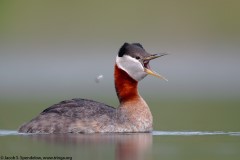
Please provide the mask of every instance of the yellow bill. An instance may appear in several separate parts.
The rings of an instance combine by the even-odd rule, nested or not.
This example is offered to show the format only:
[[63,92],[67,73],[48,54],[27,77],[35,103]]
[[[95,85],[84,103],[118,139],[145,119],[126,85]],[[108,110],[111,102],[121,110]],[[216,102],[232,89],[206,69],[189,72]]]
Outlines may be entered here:
[[154,76],[164,80],[167,81],[168,81],[165,77],[149,69],[145,68],[144,67],[144,72],[146,72],[146,73]]

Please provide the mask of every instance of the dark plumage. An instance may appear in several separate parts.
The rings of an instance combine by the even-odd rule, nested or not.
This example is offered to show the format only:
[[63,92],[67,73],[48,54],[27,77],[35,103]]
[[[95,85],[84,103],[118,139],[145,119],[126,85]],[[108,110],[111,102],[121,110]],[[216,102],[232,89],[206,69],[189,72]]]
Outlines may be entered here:
[[[39,116],[35,118],[28,123],[23,125],[19,130],[19,132],[42,133],[70,133],[68,132],[87,133],[98,132],[100,128],[104,128],[106,126],[101,126],[101,124],[105,124],[109,121],[109,124],[113,123],[112,119],[116,119],[117,116],[116,109],[112,107],[102,103],[91,100],[85,99],[74,99],[70,100],[63,101],[48,108],[41,112]],[[98,129],[90,129],[94,126],[98,126]],[[78,124],[78,120],[82,122],[82,124]]]
[[123,57],[124,55],[128,55],[134,58],[138,57],[141,58],[146,57],[152,55],[148,53],[147,53],[141,44],[137,43],[131,43],[133,44],[125,43],[124,43],[122,47],[120,49],[118,55],[119,57]]

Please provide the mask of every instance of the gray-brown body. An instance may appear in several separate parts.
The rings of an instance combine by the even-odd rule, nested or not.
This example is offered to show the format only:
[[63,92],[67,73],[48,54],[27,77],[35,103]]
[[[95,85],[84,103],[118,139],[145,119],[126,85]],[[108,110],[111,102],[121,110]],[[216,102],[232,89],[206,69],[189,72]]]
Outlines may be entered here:
[[[150,132],[152,129],[152,116],[149,110],[148,115],[140,109],[135,111],[136,114],[132,115],[132,112],[124,109],[124,107],[114,108],[104,104],[90,100],[84,99],[73,99],[71,100],[63,101],[50,107],[46,109],[35,118],[20,127],[19,132],[28,133],[88,133],[111,132]],[[146,104],[143,100],[141,103]],[[139,105],[138,103],[134,105]]]

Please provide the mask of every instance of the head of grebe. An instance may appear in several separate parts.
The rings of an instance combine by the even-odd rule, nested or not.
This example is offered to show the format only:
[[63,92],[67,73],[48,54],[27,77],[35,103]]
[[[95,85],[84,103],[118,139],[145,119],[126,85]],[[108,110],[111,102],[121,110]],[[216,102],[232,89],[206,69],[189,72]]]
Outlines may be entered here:
[[156,58],[166,55],[165,53],[163,54],[151,54],[145,51],[145,50],[142,45],[138,43],[134,43],[130,44],[128,43],[124,43],[124,44],[120,49],[118,54],[116,58],[115,70],[114,74],[115,82],[115,86],[116,90],[120,103],[126,101],[133,100],[133,99],[138,97],[137,86],[138,82],[148,75],[149,74],[165,80],[167,81],[167,79],[154,71],[150,69],[149,61]]

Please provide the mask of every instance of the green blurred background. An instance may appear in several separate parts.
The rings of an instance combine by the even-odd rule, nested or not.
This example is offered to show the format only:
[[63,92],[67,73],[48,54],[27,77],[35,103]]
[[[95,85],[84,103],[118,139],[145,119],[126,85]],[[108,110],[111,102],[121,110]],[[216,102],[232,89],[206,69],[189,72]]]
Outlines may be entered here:
[[[0,0],[0,128],[16,130],[24,122],[29,120],[47,107],[62,100],[78,97],[92,99],[112,105],[117,107],[118,103],[115,93],[113,79],[113,67],[118,50],[124,42],[140,42],[147,51],[153,53],[166,52],[170,54],[150,63],[153,69],[168,78],[169,82],[162,81],[154,77],[148,76],[139,85],[140,92],[151,108],[154,118],[154,130],[205,130],[240,131],[240,109],[240,20],[240,0],[200,0],[118,1],[104,1],[50,0]],[[95,83],[94,79],[101,74],[105,77],[99,83]]]

